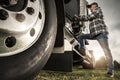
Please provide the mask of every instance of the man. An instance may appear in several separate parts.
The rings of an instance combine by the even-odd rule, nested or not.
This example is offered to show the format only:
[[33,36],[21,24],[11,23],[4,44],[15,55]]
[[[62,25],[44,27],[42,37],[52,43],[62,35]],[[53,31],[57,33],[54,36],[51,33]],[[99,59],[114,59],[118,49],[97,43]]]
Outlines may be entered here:
[[108,39],[108,35],[107,37],[108,33],[107,28],[104,22],[103,15],[103,14],[100,7],[97,6],[99,5],[95,2],[87,6],[90,10],[91,12],[91,14],[90,15],[82,16],[78,16],[80,17],[75,16],[78,18],[78,20],[83,21],[89,21],[89,24],[90,34],[84,34],[80,36],[80,40],[79,40],[81,45],[80,52],[81,50],[82,54],[86,54],[84,53],[85,51],[85,44],[84,40],[87,39],[96,39],[98,41],[102,48],[105,54],[108,64],[108,69],[107,76],[109,77],[113,77],[114,75],[114,69],[113,58],[111,54],[111,52],[109,48]]

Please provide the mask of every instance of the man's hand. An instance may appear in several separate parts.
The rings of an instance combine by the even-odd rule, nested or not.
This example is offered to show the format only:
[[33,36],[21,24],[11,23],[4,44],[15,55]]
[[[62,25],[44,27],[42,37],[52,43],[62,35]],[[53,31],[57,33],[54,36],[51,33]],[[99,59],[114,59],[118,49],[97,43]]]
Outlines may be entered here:
[[77,20],[82,21],[84,20],[85,15],[81,15],[79,16],[75,15],[73,18],[73,20]]
[[79,20],[79,16],[75,15],[73,18],[74,21],[78,21]]

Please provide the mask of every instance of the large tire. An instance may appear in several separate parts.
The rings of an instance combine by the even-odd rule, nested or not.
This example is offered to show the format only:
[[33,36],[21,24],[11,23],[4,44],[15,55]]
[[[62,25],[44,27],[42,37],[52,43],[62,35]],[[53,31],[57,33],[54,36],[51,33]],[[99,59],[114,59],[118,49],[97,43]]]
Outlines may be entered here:
[[[45,8],[45,23],[44,28],[42,34],[39,38],[31,47],[24,51],[18,54],[6,57],[0,57],[0,80],[27,80],[27,78],[30,78],[30,76],[32,76],[38,72],[39,70],[43,68],[43,67],[46,63],[49,57],[54,46],[55,39],[57,30],[57,21],[56,12],[55,1],[53,0],[44,0]],[[31,79],[28,79],[29,80]]]

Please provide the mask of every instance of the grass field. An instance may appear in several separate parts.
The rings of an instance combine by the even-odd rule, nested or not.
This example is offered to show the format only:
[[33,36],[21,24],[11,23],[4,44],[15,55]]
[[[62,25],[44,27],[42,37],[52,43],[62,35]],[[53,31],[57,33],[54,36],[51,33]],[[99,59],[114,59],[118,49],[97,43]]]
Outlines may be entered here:
[[73,72],[61,72],[47,71],[42,70],[39,74],[34,80],[120,80],[120,71],[119,70],[115,70],[115,71],[114,75],[115,73],[114,78],[110,78],[106,77],[106,70],[91,70],[79,69],[75,67],[73,68]]

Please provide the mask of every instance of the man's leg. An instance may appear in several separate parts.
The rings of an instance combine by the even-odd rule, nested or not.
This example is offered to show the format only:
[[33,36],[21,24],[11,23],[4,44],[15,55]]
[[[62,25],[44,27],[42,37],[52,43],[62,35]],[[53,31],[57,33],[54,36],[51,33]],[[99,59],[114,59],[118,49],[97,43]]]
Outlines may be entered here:
[[80,45],[80,49],[79,51],[84,57],[86,55],[85,44],[85,39],[91,39],[91,35],[89,34],[84,34],[80,36],[79,41]]
[[[103,34],[102,34],[98,36],[97,39],[103,50],[105,54],[108,64],[108,73],[110,73],[112,75],[114,72],[114,67],[113,58],[109,47],[107,35]],[[111,75],[111,77],[112,77],[112,76]]]
[[82,34],[79,39],[80,44],[80,48],[83,49],[85,49],[85,39],[92,39],[91,35],[89,34]]

